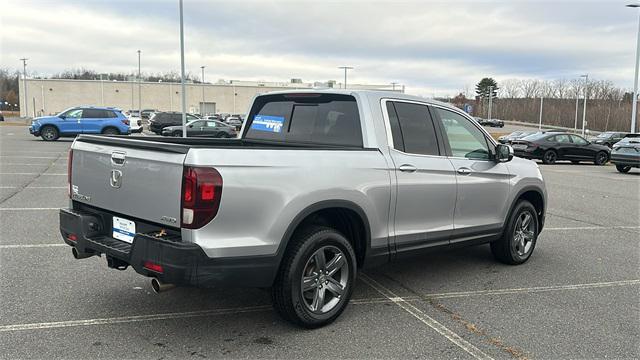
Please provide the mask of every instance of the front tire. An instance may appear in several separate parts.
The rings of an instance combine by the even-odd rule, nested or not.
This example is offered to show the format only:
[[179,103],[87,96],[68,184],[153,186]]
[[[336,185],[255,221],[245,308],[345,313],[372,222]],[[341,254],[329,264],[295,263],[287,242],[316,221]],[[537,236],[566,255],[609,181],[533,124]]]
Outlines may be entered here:
[[627,173],[631,170],[631,166],[620,165],[616,165],[617,172],[618,171],[622,173]]
[[306,328],[317,328],[333,322],[345,309],[353,291],[357,271],[355,254],[351,244],[344,235],[334,229],[322,226],[310,226],[296,233],[292,239],[292,246],[286,252],[280,269],[272,290],[272,299],[275,310],[285,319],[293,323]]
[[58,139],[59,137],[59,132],[56,127],[52,126],[44,126],[41,130],[41,138],[46,141],[54,141]]
[[600,152],[598,152],[595,157],[594,164],[599,166],[604,165],[605,165],[608,160],[608,156],[606,152],[602,151]]
[[557,158],[557,153],[553,150],[548,150],[544,153],[543,158],[543,163],[546,164],[553,164],[556,162]]
[[508,220],[507,226],[501,238],[490,244],[491,250],[495,259],[505,264],[516,265],[526,262],[532,254],[536,245],[539,227],[538,219],[535,207],[528,201],[524,200],[520,200],[516,205],[511,214]]

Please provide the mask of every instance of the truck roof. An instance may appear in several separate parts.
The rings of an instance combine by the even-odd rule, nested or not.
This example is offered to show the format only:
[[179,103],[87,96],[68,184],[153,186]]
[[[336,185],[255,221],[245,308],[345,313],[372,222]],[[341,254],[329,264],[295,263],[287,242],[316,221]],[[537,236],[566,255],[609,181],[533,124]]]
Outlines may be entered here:
[[342,89],[325,88],[323,89],[306,89],[284,90],[268,92],[259,95],[257,96],[276,94],[308,93],[338,94],[345,95],[354,95],[356,94],[368,97],[370,99],[378,100],[385,98],[390,98],[420,102],[453,108],[459,110],[460,109],[448,103],[413,95],[411,95],[394,91],[372,90]]

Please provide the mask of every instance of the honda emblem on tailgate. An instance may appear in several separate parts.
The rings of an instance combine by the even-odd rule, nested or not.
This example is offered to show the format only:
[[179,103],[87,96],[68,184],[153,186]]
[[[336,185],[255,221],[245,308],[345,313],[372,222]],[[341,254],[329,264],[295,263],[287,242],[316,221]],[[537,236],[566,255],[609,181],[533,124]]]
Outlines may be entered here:
[[112,171],[111,169],[110,179],[110,183],[111,187],[116,188],[120,188],[122,183],[122,177],[123,175],[121,171],[113,169]]

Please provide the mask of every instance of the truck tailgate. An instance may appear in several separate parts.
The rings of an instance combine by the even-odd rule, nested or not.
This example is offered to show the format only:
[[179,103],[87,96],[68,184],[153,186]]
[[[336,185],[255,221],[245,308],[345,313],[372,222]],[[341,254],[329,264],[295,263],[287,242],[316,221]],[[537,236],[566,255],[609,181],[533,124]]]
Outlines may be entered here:
[[160,143],[158,148],[135,146],[137,140],[126,140],[102,142],[81,137],[73,144],[72,173],[71,181],[72,187],[72,199],[92,206],[149,221],[176,227],[180,227],[181,195],[183,164],[187,152],[163,151]]

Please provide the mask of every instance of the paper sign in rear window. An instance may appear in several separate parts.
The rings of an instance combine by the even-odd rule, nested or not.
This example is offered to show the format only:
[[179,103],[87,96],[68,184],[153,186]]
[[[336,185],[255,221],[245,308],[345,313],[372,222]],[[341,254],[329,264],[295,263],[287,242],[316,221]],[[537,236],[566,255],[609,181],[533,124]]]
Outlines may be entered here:
[[261,131],[276,133],[280,133],[284,125],[285,118],[280,116],[256,115],[251,125],[251,129]]

